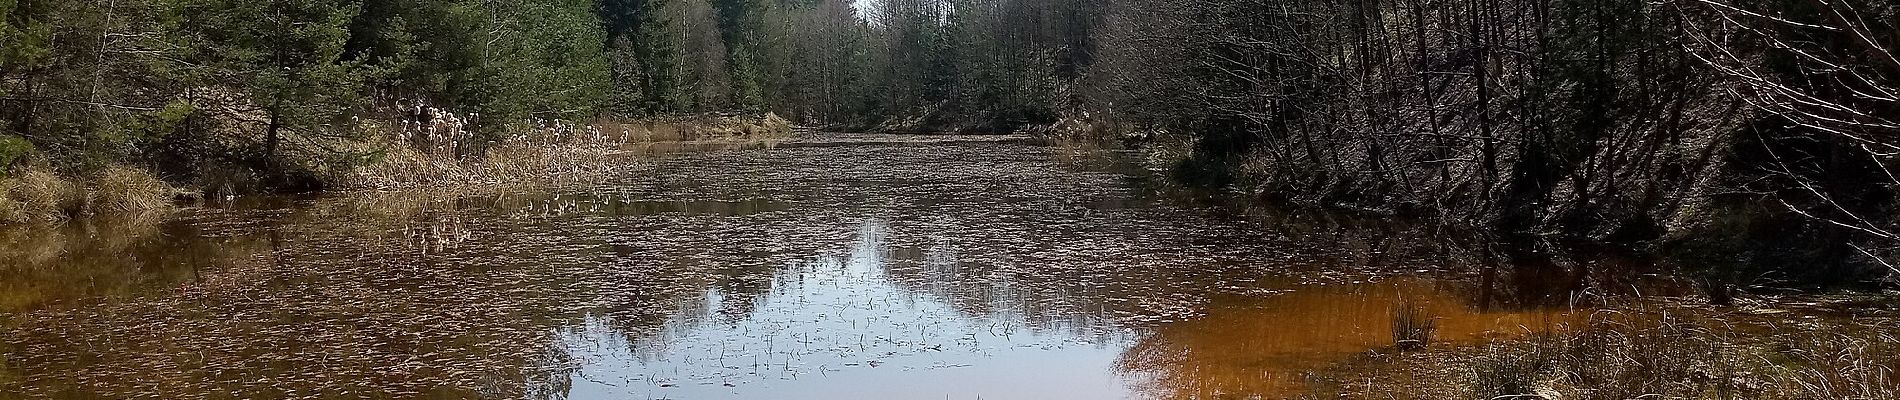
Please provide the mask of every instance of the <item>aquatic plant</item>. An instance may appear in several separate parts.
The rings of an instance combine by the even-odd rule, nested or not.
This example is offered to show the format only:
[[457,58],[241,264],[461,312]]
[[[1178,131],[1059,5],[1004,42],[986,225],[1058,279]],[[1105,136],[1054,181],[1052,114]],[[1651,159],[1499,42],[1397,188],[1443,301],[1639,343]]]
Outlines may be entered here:
[[1429,345],[1436,328],[1435,317],[1428,312],[1419,302],[1409,299],[1401,299],[1391,312],[1391,326],[1394,345],[1399,350],[1415,350],[1422,349]]

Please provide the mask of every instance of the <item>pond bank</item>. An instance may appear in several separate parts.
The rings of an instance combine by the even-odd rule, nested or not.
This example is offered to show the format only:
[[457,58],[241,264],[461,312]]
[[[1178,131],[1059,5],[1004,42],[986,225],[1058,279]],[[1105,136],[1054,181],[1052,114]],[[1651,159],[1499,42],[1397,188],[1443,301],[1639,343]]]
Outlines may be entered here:
[[[442,187],[555,184],[604,178],[635,156],[680,147],[771,145],[791,137],[794,129],[789,122],[770,113],[754,116],[713,114],[676,116],[633,121],[604,120],[582,125],[554,122],[513,135],[499,142],[477,143],[465,120],[443,113],[428,121],[360,121],[365,130],[377,132],[362,140],[308,145],[352,162],[291,162],[299,170],[281,172],[302,177],[272,177],[254,168],[235,165],[206,165],[174,175],[190,177],[169,183],[150,169],[133,165],[112,165],[89,172],[63,173],[58,169],[29,162],[9,173],[0,173],[0,224],[61,223],[84,215],[164,211],[178,205],[196,203],[214,197],[275,193],[306,192],[311,188],[328,191],[381,190]],[[272,181],[311,180],[282,187]]]

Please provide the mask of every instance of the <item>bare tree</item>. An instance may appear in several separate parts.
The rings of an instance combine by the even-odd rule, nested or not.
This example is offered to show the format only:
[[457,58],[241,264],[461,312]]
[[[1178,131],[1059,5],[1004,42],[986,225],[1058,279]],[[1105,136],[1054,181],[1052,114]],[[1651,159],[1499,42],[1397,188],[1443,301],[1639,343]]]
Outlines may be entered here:
[[[1676,6],[1695,23],[1693,53],[1710,68],[1732,79],[1734,96],[1763,113],[1777,125],[1755,129],[1757,136],[1770,136],[1762,130],[1787,131],[1794,141],[1821,145],[1782,145],[1792,141],[1761,138],[1759,149],[1767,158],[1762,171],[1776,177],[1779,187],[1768,188],[1774,201],[1792,212],[1863,238],[1848,243],[1857,253],[1893,272],[1900,271],[1887,262],[1900,246],[1900,233],[1887,209],[1900,180],[1892,170],[1900,151],[1900,50],[1900,37],[1896,37],[1896,7],[1889,2],[1849,0],[1805,0],[1790,4],[1743,0],[1680,0]],[[1852,173],[1858,169],[1873,170],[1864,174]]]

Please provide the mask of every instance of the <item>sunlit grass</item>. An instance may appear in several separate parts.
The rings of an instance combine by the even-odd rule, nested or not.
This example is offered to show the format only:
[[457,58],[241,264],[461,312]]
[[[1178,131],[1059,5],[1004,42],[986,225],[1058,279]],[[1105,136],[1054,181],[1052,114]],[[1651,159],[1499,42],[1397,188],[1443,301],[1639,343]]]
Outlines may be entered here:
[[29,168],[5,178],[0,178],[0,224],[9,224],[43,222],[61,222],[76,216],[97,213],[118,213],[163,210],[171,207],[172,188],[149,173],[139,169],[122,166],[110,166],[82,179],[69,178],[41,168]]
[[588,180],[608,176],[629,159],[647,152],[653,143],[692,141],[775,141],[791,136],[790,123],[772,114],[756,117],[695,116],[653,121],[600,121],[586,125],[557,121],[543,121],[521,127],[509,138],[496,142],[477,142],[465,120],[446,114],[440,114],[434,122],[385,128],[371,146],[381,149],[369,163],[328,179],[335,188],[386,189],[456,185]]

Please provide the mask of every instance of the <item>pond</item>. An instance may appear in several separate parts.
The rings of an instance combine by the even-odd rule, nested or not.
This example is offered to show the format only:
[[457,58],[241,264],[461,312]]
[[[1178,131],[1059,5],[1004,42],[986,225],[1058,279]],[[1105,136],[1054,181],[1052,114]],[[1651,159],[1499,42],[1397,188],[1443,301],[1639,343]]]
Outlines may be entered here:
[[1238,208],[1168,189],[1137,153],[1050,145],[1015,137],[833,135],[766,148],[708,148],[630,158],[622,174],[602,181],[533,189],[488,188],[253,198],[159,215],[102,217],[55,227],[0,228],[0,398],[547,399],[1111,399],[1272,398],[1298,394],[1306,371],[1393,349],[1393,310],[1416,307],[1437,318],[1437,342],[1470,343],[1546,329],[1573,316],[1576,288],[1539,285],[1569,279],[1492,278],[1435,228]]

